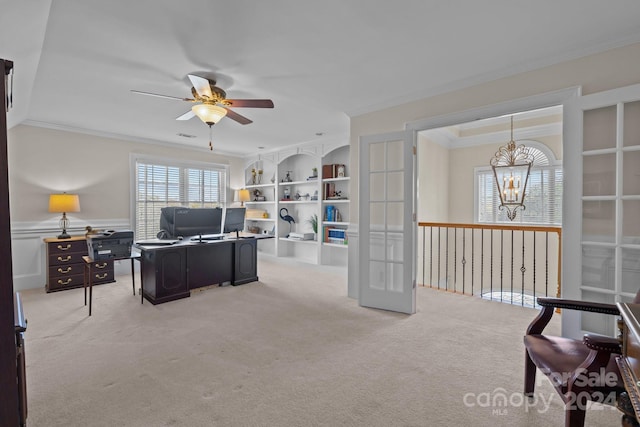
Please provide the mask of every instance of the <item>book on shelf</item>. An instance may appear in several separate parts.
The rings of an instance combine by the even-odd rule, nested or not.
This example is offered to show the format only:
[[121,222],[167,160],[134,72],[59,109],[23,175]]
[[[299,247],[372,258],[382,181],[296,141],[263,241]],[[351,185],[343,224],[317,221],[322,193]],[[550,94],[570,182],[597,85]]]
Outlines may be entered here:
[[333,165],[329,164],[327,165],[323,165],[322,168],[322,178],[325,179],[329,179],[334,177],[333,172]]
[[336,196],[335,183],[329,182],[331,183],[325,183],[324,186],[324,199],[329,199],[330,197],[334,197]]
[[325,207],[325,211],[324,220],[330,222],[340,222],[342,221],[342,217],[340,211],[332,205],[328,205]]
[[346,235],[346,230],[339,228],[325,227],[324,238],[324,242],[328,243],[341,244],[346,244],[347,240]]

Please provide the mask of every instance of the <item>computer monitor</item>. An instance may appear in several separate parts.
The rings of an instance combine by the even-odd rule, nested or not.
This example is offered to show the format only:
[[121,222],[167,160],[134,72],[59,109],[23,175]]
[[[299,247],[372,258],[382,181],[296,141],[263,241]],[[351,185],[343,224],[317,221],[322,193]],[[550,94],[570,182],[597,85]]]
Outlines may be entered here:
[[244,229],[244,224],[246,208],[244,207],[237,207],[233,208],[225,208],[224,228],[223,233],[229,233],[236,232],[236,238],[240,237],[238,233]]
[[219,208],[176,208],[174,212],[173,231],[174,237],[200,236],[200,238],[204,235],[217,235],[221,234],[222,216],[223,209]]

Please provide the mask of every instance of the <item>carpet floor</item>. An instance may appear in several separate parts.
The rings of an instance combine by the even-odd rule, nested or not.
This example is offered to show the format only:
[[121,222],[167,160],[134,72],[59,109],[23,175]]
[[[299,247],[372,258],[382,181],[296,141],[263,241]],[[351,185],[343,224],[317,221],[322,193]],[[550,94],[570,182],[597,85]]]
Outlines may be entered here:
[[[155,306],[132,295],[130,276],[117,276],[117,282],[94,287],[93,315],[89,317],[81,289],[46,294],[41,288],[21,292],[28,325],[26,340],[29,427],[85,426],[563,426],[563,404],[546,378],[540,374],[534,403],[528,405],[522,395],[524,350],[521,337],[537,310],[419,287],[416,314],[406,315],[361,307],[346,295],[346,269],[305,264],[261,255],[258,266],[260,281],[235,287],[225,286],[195,292],[188,298]],[[586,426],[614,426],[620,423],[620,413],[607,406],[594,405],[588,412]],[[548,328],[552,332],[559,332],[559,316],[555,316]]]

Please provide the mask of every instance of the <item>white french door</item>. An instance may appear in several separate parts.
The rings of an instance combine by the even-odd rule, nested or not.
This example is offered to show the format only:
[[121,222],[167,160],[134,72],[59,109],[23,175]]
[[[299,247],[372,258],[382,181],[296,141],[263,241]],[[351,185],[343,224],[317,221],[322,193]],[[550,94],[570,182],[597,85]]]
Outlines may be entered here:
[[[640,84],[579,97],[565,105],[566,135],[570,140],[565,141],[565,218],[573,218],[564,224],[563,279],[563,297],[609,303],[631,301],[640,287]],[[590,313],[573,313],[567,310],[563,314],[563,336],[579,337],[584,332],[595,332],[611,335],[617,333],[616,318]]]
[[415,238],[417,234],[415,216],[416,183],[415,174],[415,140],[413,131],[361,137],[359,148],[359,289],[359,304],[363,306],[407,313],[415,313],[416,302],[415,275]]

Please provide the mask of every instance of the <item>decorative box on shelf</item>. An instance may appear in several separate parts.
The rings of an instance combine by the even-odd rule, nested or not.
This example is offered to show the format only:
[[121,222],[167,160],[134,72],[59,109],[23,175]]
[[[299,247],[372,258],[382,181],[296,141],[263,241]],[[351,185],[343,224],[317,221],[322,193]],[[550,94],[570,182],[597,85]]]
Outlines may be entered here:
[[312,233],[303,233],[291,232],[288,237],[291,239],[298,240],[314,240],[316,234]]

